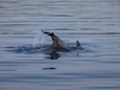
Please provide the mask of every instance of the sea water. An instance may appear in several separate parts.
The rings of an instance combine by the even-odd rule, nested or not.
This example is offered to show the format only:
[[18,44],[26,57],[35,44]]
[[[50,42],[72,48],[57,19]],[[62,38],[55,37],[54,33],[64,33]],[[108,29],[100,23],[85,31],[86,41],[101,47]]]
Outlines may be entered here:
[[[120,90],[120,0],[0,0],[0,90]],[[41,33],[41,29],[49,32],[53,32],[59,37],[70,45],[74,47],[76,40],[79,40],[83,49],[81,50],[73,50],[69,52],[48,52],[50,51],[44,53],[40,51],[35,49],[34,48],[42,44],[41,48],[45,45],[50,46],[51,42],[50,36],[43,36]],[[49,38],[50,39],[43,39],[45,37]]]

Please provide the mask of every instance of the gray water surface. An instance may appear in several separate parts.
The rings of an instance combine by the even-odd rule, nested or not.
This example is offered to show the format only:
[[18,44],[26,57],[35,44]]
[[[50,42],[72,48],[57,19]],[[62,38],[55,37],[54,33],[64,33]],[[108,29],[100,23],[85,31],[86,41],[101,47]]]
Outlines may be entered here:
[[[120,90],[120,0],[0,0],[0,90]],[[44,31],[54,32],[62,39],[69,44],[74,46],[76,40],[80,40],[83,50],[73,50],[70,52],[43,53],[37,50],[33,50],[32,45],[33,45],[33,41],[36,35],[41,30],[46,30]],[[45,38],[45,43],[51,42],[48,36],[46,40]]]

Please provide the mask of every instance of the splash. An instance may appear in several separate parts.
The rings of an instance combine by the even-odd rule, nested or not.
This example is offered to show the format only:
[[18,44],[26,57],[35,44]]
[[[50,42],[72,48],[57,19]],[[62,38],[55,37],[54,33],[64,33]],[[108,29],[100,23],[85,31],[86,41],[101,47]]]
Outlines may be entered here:
[[37,48],[37,47],[42,49],[44,45],[46,42],[45,43],[46,39],[46,36],[40,31],[38,32],[37,33],[34,39],[33,40],[32,46],[33,48]]

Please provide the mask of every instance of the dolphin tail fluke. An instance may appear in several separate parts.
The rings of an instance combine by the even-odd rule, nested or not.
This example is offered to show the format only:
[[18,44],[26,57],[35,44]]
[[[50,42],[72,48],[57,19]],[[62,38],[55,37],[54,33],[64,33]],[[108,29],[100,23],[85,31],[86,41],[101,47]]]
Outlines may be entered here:
[[42,31],[45,35],[46,34],[50,36],[53,36],[54,35],[53,31],[52,33],[41,30],[41,33]]

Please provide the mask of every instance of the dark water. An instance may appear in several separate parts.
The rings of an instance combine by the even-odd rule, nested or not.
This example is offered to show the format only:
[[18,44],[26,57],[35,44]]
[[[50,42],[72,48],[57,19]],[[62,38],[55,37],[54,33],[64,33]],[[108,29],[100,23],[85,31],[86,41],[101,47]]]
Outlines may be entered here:
[[[0,0],[0,90],[120,90],[120,0]],[[80,41],[82,46],[85,49],[79,50],[74,50],[70,52],[50,52],[44,53],[32,49],[33,40],[36,35],[40,30],[52,31],[56,33],[60,37],[64,40],[71,45],[74,45],[75,41],[78,40]],[[50,42],[46,38],[46,42]]]

